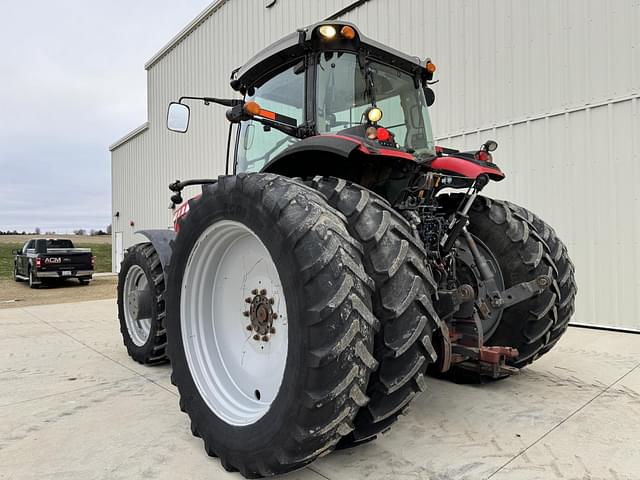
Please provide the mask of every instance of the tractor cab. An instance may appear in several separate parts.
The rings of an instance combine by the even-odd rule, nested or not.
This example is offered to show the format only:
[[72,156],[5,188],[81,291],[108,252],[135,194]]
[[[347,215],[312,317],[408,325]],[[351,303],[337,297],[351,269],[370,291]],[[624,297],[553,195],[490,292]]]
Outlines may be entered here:
[[[354,145],[362,144],[363,149],[391,149],[410,157],[433,157],[435,153],[428,107],[435,97],[427,85],[436,66],[428,60],[424,62],[395,51],[361,35],[354,25],[342,22],[317,24],[298,31],[267,48],[232,75],[231,86],[244,96],[245,103],[241,108],[246,112],[248,104],[256,112],[249,118],[240,118],[235,154],[235,172],[256,172],[275,168],[278,160],[287,162],[287,151],[301,140],[312,151],[318,151],[318,139],[308,141],[309,137],[327,136],[325,154],[335,149],[335,139],[340,138],[348,143],[346,148],[338,148],[338,155],[348,157]],[[292,154],[299,156],[305,148],[298,146]]]
[[[311,175],[339,172],[346,178],[361,182],[367,170],[379,170],[379,165],[371,166],[379,156],[423,162],[433,159],[436,155],[428,107],[433,104],[435,97],[429,85],[436,67],[429,59],[424,61],[404,54],[363,36],[354,25],[344,22],[323,22],[296,31],[258,53],[243,66],[232,72],[230,84],[244,99],[221,99],[205,97],[183,97],[170,105],[167,121],[169,129],[184,133],[188,129],[189,109],[184,100],[196,100],[228,106],[227,119],[237,125],[233,166],[227,164],[227,172],[269,172],[282,174]],[[304,172],[300,172],[301,156],[305,159]]]

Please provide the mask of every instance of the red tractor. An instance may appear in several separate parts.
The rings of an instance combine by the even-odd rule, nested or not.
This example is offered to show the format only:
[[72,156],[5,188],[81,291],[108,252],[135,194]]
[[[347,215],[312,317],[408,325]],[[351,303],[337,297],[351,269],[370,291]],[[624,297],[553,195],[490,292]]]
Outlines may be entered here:
[[[505,178],[491,156],[498,144],[489,140],[476,151],[463,152],[434,146],[428,108],[436,99],[431,88],[436,65],[391,49],[363,36],[354,25],[344,22],[324,22],[301,29],[268,47],[232,73],[230,85],[243,99],[184,97],[169,106],[168,129],[186,133],[189,121],[188,100],[226,105],[228,121],[239,126],[227,155],[227,174],[216,179],[177,181],[170,185],[176,214],[175,231],[157,230],[141,232],[150,240],[129,249],[119,274],[118,301],[121,330],[130,356],[142,363],[172,362],[172,380],[180,392],[180,408],[189,415],[193,434],[203,439],[207,453],[218,457],[225,468],[251,478],[295,470],[336,448],[367,442],[389,428],[425,385],[426,373],[452,377],[499,378],[527,365],[551,349],[565,331],[575,307],[574,269],[565,247],[549,225],[523,207],[479,195],[487,183]],[[201,183],[203,193],[183,204],[182,189]]]

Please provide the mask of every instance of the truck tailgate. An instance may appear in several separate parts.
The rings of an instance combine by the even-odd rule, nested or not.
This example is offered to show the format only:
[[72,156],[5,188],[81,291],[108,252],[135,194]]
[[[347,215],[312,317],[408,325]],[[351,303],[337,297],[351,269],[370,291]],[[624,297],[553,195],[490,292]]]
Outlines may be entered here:
[[83,270],[93,270],[92,261],[92,252],[88,249],[77,249],[72,250],[62,249],[49,249],[47,253],[39,255],[42,260],[39,271],[51,271],[68,270],[72,271]]

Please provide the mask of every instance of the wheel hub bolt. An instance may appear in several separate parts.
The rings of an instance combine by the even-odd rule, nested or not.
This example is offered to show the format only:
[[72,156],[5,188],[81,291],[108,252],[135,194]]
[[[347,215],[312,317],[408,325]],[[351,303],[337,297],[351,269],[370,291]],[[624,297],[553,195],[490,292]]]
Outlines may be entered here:
[[276,300],[272,297],[267,299],[267,290],[255,288],[250,291],[253,296],[245,298],[245,302],[249,304],[249,309],[243,311],[243,315],[250,318],[251,323],[246,326],[246,330],[254,333],[253,340],[267,342],[270,340],[270,335],[275,334],[276,330],[273,326],[273,321],[279,316],[272,310]]
[[544,288],[550,285],[550,278],[546,275],[542,275],[538,277],[537,282],[537,283],[540,288]]
[[495,297],[491,299],[491,303],[493,307],[497,308],[502,306],[504,303],[503,299],[498,297]]

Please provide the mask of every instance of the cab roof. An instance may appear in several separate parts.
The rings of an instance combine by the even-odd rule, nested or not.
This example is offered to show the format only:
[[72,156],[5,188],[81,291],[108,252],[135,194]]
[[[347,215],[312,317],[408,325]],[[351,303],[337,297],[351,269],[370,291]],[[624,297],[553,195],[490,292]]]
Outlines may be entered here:
[[[271,72],[290,63],[310,51],[348,51],[359,52],[405,71],[430,78],[431,74],[425,68],[425,62],[416,56],[411,56],[364,36],[353,23],[341,21],[322,21],[297,30],[266,47],[250,59],[242,66],[232,72],[230,85],[233,89],[244,94],[249,87],[254,86],[258,83],[261,77],[270,77]],[[345,26],[349,26],[355,30],[357,36],[352,40],[348,40],[337,37],[331,40],[321,41],[318,32],[319,26],[332,25],[338,31]]]

